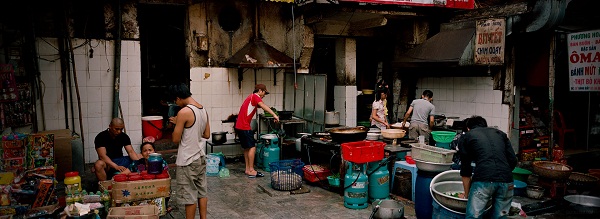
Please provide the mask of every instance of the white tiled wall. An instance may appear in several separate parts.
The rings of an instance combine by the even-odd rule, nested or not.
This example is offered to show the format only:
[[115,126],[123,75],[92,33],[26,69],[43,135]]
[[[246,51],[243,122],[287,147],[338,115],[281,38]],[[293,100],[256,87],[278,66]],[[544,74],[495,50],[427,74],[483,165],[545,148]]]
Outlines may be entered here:
[[[114,41],[92,40],[74,39],[73,41],[77,78],[80,97],[83,132],[81,130],[77,119],[74,127],[69,119],[69,128],[80,134],[84,133],[85,163],[95,162],[97,158],[93,142],[96,135],[107,128],[112,117],[114,82]],[[37,42],[38,53],[40,57],[39,64],[44,90],[43,103],[44,109],[43,116],[39,102],[37,110],[38,114],[39,130],[45,130],[66,129],[63,102],[74,103],[74,113],[69,112],[68,117],[78,119],[79,115],[74,79],[72,81],[73,100],[71,100],[69,94],[63,95],[61,87],[61,68],[57,49],[59,44],[56,38],[39,38]],[[142,140],[141,121],[141,70],[140,47],[138,41],[122,41],[121,71],[120,90],[119,97],[125,123],[126,132],[130,137],[135,150],[138,151]],[[89,49],[94,49],[92,57]],[[45,127],[41,126],[43,121]]]
[[502,91],[497,90],[493,90],[492,77],[450,77],[438,78],[430,77],[428,78],[422,78],[418,80],[416,98],[419,98],[424,90],[430,90],[434,93],[433,98],[433,103],[436,107],[436,114],[443,114],[447,116],[459,116],[461,120],[476,115],[484,117],[487,121],[489,126],[496,126],[505,133],[509,133],[509,106],[502,103]]
[[[192,97],[206,108],[210,119],[211,132],[222,131],[231,131],[231,124],[222,124],[221,121],[226,119],[230,114],[238,114],[241,105],[245,98],[253,92],[255,84],[255,80],[254,71],[248,71],[244,72],[241,90],[238,87],[238,73],[237,69],[221,68],[208,68],[203,67],[199,68],[191,68],[190,75],[191,80],[190,89],[192,93]],[[270,94],[263,97],[263,102],[270,107],[274,107],[277,109],[283,109],[283,81],[284,75],[283,71],[278,71],[277,76],[276,87],[274,84],[274,78],[273,71],[269,69],[257,70],[256,77],[256,84],[265,84]],[[264,113],[262,109],[258,109],[257,113]],[[228,138],[234,137],[231,134]]]
[[357,109],[357,86],[334,86],[334,103],[335,111],[340,111],[340,125],[352,127],[356,126],[357,122],[357,115],[356,117]]

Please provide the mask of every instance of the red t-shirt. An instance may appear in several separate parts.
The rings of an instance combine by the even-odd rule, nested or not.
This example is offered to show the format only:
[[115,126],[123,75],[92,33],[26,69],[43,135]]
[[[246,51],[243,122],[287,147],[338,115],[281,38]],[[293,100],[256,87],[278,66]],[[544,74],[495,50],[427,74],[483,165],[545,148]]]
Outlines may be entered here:
[[244,101],[240,108],[240,109],[235,127],[236,129],[243,130],[251,130],[251,126],[250,123],[255,114],[257,109],[258,103],[262,102],[262,99],[258,94],[254,93],[248,96]]

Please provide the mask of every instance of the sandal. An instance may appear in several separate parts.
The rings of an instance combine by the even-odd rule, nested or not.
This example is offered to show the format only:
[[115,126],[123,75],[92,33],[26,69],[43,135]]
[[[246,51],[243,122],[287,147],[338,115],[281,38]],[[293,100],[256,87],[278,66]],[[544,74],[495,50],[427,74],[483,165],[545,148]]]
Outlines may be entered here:
[[255,175],[247,175],[249,179],[250,178],[263,177],[264,177],[264,174],[260,172],[256,172],[258,173]]

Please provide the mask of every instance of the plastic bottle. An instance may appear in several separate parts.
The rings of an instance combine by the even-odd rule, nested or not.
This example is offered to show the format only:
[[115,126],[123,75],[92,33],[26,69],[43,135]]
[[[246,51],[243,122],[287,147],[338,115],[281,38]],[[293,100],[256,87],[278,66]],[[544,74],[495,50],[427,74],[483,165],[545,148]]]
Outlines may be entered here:
[[74,203],[73,198],[71,194],[67,194],[66,198],[65,199],[67,205],[70,205]]
[[147,167],[148,174],[159,174],[162,172],[163,168],[163,160],[161,154],[157,153],[152,153],[149,155],[148,162],[148,169]]
[[111,203],[110,196],[107,190],[105,190],[103,194],[101,196],[101,201],[104,206],[106,211],[108,211],[109,208]]
[[69,172],[65,173],[65,177],[64,182],[67,192],[68,190],[72,194],[76,191],[82,192],[81,181],[81,177],[80,177],[78,172],[76,171],[72,171],[74,172]]
[[74,203],[76,202],[81,203],[81,197],[79,192],[77,191],[76,190],[73,197],[73,201]]

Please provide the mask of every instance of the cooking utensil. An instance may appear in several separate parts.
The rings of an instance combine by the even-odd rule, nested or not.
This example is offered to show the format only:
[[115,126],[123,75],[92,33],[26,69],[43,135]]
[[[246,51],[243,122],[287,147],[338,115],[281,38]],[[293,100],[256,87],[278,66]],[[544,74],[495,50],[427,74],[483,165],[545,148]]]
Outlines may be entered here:
[[339,143],[361,141],[365,139],[367,135],[367,133],[369,129],[365,127],[355,127],[351,128],[335,128],[328,131],[330,134],[333,141]]
[[543,197],[545,189],[542,187],[541,186],[529,185],[526,189],[526,193],[529,198],[538,199],[539,199],[542,197]]
[[567,201],[568,205],[567,208],[574,210],[578,213],[581,214],[589,214],[596,215],[600,214],[600,198],[591,196],[581,195],[566,195],[568,196],[564,196],[564,200]]
[[221,144],[226,142],[227,140],[226,136],[227,132],[223,131],[219,131],[221,132],[212,132],[211,134],[212,138],[212,142],[215,144]]
[[[440,182],[433,184],[432,189],[433,198],[439,202],[441,206],[442,205],[452,210],[464,213],[466,211],[467,203],[467,199],[463,198],[460,198],[445,194],[446,193],[455,193],[460,192],[464,193],[464,189],[462,181],[448,181],[444,182]],[[491,201],[487,201],[486,208],[491,207]]]
[[373,209],[372,218],[390,219],[403,218],[404,214],[404,206],[399,202],[395,200],[380,200],[375,206]]
[[392,139],[393,139],[392,145],[396,145],[397,143],[397,139],[405,137],[406,131],[402,129],[386,129],[381,131],[382,135],[383,138]]
[[585,189],[589,187],[596,186],[600,179],[592,175],[583,173],[576,172],[572,172],[570,176],[569,177],[569,182],[568,180],[569,185],[573,185],[582,188],[580,189]]
[[572,167],[569,166],[565,164],[555,162],[545,161],[535,161],[534,163],[533,161],[534,172],[540,176],[545,178],[552,179],[568,179],[572,171]]
[[422,170],[432,172],[442,172],[448,170],[450,170],[453,163],[437,163],[424,161],[422,160],[414,159],[415,162],[418,170]]
[[338,125],[340,122],[340,113],[337,111],[327,111],[325,114],[325,124],[328,125]]
[[367,135],[366,140],[370,140],[374,141],[379,140],[379,139],[381,135],[380,133],[374,133],[368,132]]

